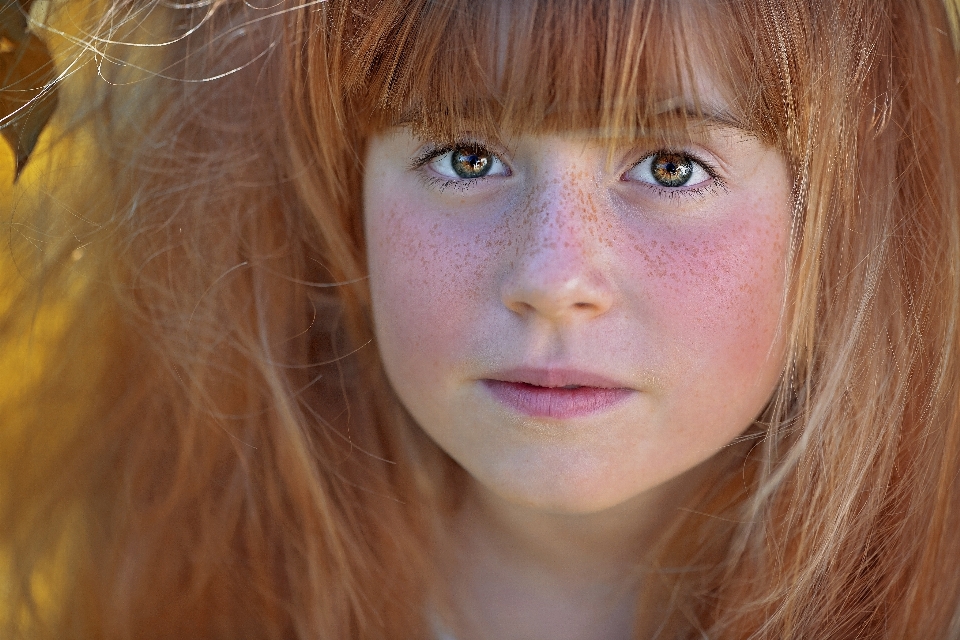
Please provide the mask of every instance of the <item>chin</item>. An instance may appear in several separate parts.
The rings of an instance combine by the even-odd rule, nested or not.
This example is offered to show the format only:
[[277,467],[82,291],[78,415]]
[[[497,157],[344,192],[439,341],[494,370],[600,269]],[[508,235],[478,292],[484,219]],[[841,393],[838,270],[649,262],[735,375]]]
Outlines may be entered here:
[[477,481],[501,499],[517,506],[547,513],[562,515],[588,515],[609,510],[643,495],[656,486],[656,482],[631,484],[631,486],[610,486],[611,475],[605,474],[599,478],[573,474],[547,474],[534,477],[526,476],[501,478],[494,482]]

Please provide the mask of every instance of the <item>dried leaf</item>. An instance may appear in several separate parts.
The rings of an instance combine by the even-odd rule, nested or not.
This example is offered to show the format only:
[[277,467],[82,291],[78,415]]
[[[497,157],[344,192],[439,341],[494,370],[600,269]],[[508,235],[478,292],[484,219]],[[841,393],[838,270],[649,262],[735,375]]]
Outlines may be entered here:
[[41,133],[55,110],[57,101],[55,84],[56,71],[46,44],[30,32],[27,17],[33,0],[0,0],[0,132],[14,151],[16,162],[16,171],[14,179],[18,178],[31,154]]

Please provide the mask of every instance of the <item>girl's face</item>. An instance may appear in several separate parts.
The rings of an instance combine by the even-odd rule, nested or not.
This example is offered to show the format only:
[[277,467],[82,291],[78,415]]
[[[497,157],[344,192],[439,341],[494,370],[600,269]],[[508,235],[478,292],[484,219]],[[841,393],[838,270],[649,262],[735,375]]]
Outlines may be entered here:
[[390,129],[372,138],[366,151],[364,205],[375,328],[385,370],[400,399],[425,432],[485,487],[509,501],[553,512],[590,513],[622,503],[704,462],[746,429],[767,404],[781,372],[785,347],[781,329],[790,216],[790,180],[782,154],[732,125],[710,121],[696,127],[688,145],[669,146],[655,138],[616,145],[579,134],[506,136],[501,140],[469,139],[438,145],[420,140],[405,128]]

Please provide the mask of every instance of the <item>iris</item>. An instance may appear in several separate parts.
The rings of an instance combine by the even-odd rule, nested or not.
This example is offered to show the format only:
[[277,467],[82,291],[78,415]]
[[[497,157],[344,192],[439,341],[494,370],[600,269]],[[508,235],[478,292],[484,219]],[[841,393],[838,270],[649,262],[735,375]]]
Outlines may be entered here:
[[693,173],[693,162],[684,155],[676,153],[660,153],[653,157],[651,165],[651,172],[655,180],[660,184],[667,187],[679,187],[685,185],[690,179]]
[[461,146],[454,149],[451,158],[451,164],[454,171],[460,178],[466,179],[483,177],[489,172],[493,163],[493,155],[485,149],[479,146]]

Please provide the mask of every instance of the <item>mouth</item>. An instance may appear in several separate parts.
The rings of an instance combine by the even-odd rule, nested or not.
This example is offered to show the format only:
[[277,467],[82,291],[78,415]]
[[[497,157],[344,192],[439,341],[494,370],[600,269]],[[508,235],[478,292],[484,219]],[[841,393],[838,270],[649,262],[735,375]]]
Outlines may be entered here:
[[626,400],[637,391],[606,377],[574,370],[546,369],[517,369],[496,373],[481,382],[496,400],[510,409],[530,417],[562,420],[605,412]]

